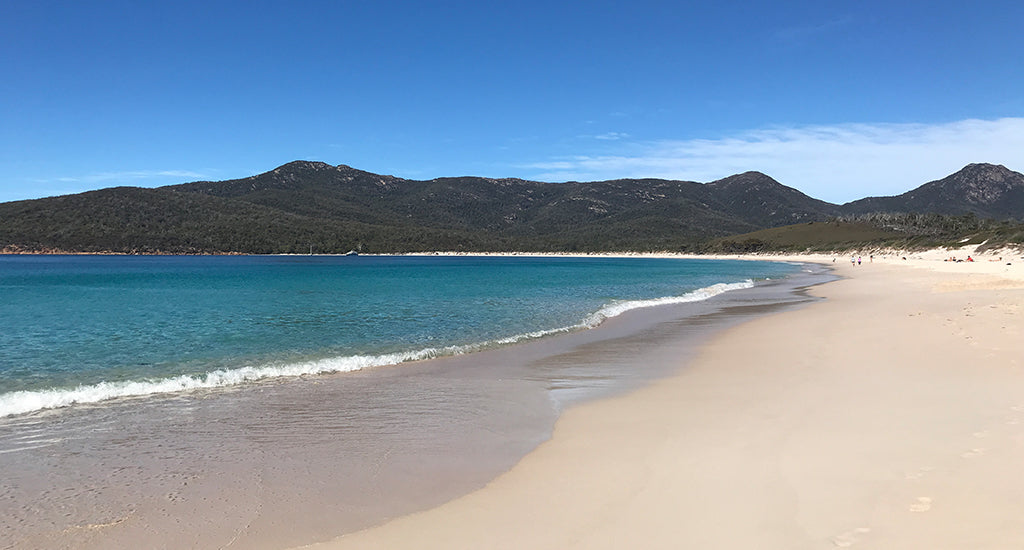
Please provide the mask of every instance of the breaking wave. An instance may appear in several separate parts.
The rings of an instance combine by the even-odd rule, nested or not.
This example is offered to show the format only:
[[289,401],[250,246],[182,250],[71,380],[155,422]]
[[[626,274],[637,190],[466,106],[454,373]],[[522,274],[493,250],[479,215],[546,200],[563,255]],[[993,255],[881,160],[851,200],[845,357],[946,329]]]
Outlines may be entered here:
[[684,295],[645,300],[614,302],[603,307],[577,325],[520,334],[487,342],[466,345],[429,348],[414,351],[375,355],[353,355],[277,365],[249,366],[233,369],[221,369],[198,375],[181,375],[173,377],[130,381],[102,382],[69,389],[26,390],[0,394],[0,417],[15,415],[82,404],[96,403],[113,399],[145,396],[233,386],[275,378],[351,372],[369,368],[393,365],[445,356],[458,355],[568,332],[596,327],[606,320],[635,309],[705,300],[728,291],[754,287],[752,280],[736,283],[722,283],[695,290]]

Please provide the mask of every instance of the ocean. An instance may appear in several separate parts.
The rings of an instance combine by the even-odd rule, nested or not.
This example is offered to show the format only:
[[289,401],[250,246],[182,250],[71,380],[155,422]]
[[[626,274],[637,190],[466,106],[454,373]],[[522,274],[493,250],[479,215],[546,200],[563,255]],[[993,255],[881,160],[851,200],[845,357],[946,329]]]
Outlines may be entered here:
[[703,339],[729,325],[813,300],[802,289],[832,278],[822,267],[784,263],[628,257],[320,256],[0,256],[0,472],[0,548],[220,548],[286,548],[315,542],[439,504],[485,485],[547,439],[562,409],[580,401],[627,391],[678,370]]
[[242,384],[269,378],[351,371],[447,355],[460,354],[596,326],[605,319],[634,308],[703,299],[728,290],[752,286],[755,280],[784,277],[796,268],[781,263],[632,258],[369,256],[2,256],[0,266],[0,417],[109,399]]

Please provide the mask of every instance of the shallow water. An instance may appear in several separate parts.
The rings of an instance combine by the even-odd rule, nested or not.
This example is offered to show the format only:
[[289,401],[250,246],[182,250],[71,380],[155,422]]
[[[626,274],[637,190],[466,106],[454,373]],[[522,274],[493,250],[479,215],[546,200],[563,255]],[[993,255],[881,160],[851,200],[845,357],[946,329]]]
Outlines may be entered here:
[[773,263],[630,258],[372,257],[214,257],[0,256],[0,403],[0,416],[129,396],[142,396],[199,388],[224,387],[273,377],[340,372],[479,350],[593,326],[624,311],[654,303],[701,299],[716,292],[793,272],[793,266]]
[[600,327],[470,354],[349,373],[266,380],[229,387],[121,400],[0,418],[0,542],[0,548],[206,547],[281,548],[322,540],[403,514],[433,506],[479,487],[512,465],[547,437],[560,410],[578,401],[625,391],[677,370],[701,340],[713,331],[751,317],[808,302],[799,288],[828,279],[825,273],[817,272],[764,282],[750,289],[733,291],[703,301],[634,310],[609,320]]

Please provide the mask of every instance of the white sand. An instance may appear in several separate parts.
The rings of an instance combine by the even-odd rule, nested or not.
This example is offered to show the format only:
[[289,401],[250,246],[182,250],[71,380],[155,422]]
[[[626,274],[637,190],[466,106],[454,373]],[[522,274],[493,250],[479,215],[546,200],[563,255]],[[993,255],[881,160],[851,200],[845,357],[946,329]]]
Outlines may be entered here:
[[[442,506],[310,548],[510,548],[602,548],[785,549],[854,547],[894,549],[951,548],[1024,548],[1024,274],[1024,260],[1003,253],[1004,261],[943,262],[949,251],[930,254],[890,255],[852,266],[848,256],[836,258],[836,272],[849,278],[813,289],[829,299],[798,310],[754,320],[715,337],[679,374],[623,397],[588,404],[569,410],[558,422],[553,438],[483,489]],[[832,264],[831,255],[815,259]]]

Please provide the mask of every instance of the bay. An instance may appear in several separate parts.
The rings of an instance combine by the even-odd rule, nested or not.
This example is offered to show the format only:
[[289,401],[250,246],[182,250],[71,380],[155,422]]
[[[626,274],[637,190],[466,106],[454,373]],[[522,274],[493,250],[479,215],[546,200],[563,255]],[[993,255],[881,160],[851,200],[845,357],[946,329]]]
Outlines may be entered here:
[[706,338],[729,325],[814,301],[803,289],[832,278],[822,267],[778,263],[650,258],[568,257],[40,257],[0,257],[0,363],[3,367],[0,404],[23,407],[0,418],[0,538],[14,548],[288,548],[320,541],[434,506],[480,488],[550,437],[556,420],[566,406],[635,389],[679,370]]
[[558,333],[589,328],[628,309],[672,301],[698,300],[725,290],[792,273],[797,267],[778,263],[654,258],[437,256],[0,256],[0,416],[108,399],[241,384],[273,377],[340,372],[485,349]]

